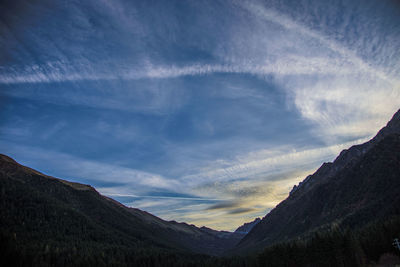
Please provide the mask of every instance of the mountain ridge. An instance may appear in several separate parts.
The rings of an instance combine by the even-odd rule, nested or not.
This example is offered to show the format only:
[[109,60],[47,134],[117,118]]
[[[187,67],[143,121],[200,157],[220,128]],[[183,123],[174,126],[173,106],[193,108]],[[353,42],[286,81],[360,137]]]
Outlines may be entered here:
[[314,174],[307,176],[299,186],[295,186],[287,198],[280,203],[263,218],[237,245],[231,252],[247,253],[280,242],[288,241],[294,238],[300,237],[322,228],[328,228],[335,223],[349,227],[356,227],[366,223],[374,218],[383,218],[392,214],[400,214],[400,197],[400,109],[393,116],[386,126],[379,131],[376,136],[366,143],[354,146],[342,151],[332,163],[324,163]]
[[315,178],[311,179],[311,176],[317,177],[315,176],[321,177],[326,179],[334,175],[346,165],[352,161],[356,161],[360,157],[369,151],[372,146],[384,138],[388,135],[392,133],[400,133],[400,108],[392,117],[385,127],[379,130],[377,134],[370,140],[362,144],[354,145],[347,149],[342,150],[333,162],[323,163],[321,167],[312,175],[307,176],[299,185],[294,187],[290,193],[291,194],[298,190],[300,187],[308,187],[311,180],[317,180]]
[[[61,210],[65,213],[72,213],[72,217],[79,221],[83,220],[85,225],[92,225],[96,229],[104,229],[112,235],[119,236],[120,242],[134,244],[144,242],[156,247],[167,248],[185,252],[215,255],[219,255],[226,249],[232,246],[243,236],[241,235],[209,229],[208,230],[184,223],[178,223],[174,221],[165,221],[147,212],[134,208],[127,207],[113,199],[102,195],[91,186],[72,182],[46,175],[18,163],[13,159],[0,153],[0,188],[2,193],[0,197],[4,206],[0,218],[0,226],[10,232],[20,232],[20,236],[31,235],[25,232],[26,227],[18,222],[33,220],[32,224],[37,223],[38,231],[44,231],[42,223],[47,217],[49,212]],[[29,212],[28,218],[25,208],[33,203],[41,203],[49,208],[40,214]],[[11,206],[18,207],[15,212],[5,208]],[[25,195],[19,196],[20,192],[26,191]],[[21,206],[21,203],[26,203],[26,206]],[[53,220],[60,221],[55,216]],[[37,210],[43,207],[38,205]],[[53,235],[49,232],[49,238]],[[71,224],[76,223],[71,220]]]

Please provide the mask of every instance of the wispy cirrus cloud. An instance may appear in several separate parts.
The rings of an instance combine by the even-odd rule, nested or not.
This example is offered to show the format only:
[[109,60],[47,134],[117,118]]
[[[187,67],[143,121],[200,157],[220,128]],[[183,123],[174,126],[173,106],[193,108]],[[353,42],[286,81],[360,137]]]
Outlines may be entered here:
[[177,78],[175,77],[206,75],[217,73],[246,74],[255,75],[267,75],[271,74],[280,75],[302,75],[323,74],[327,75],[332,74],[354,74],[358,72],[351,64],[344,62],[338,62],[337,60],[327,58],[291,56],[272,61],[266,61],[263,65],[255,64],[251,62],[241,62],[218,64],[194,64],[181,66],[171,65],[160,65],[146,64],[138,66],[132,66],[131,69],[122,69],[116,73],[114,72],[101,74],[92,67],[75,68],[69,70],[68,63],[49,64],[46,66],[34,66],[23,69],[4,69],[0,75],[0,83],[4,84],[39,83],[73,82],[80,81],[123,80],[158,79]]
[[[375,23],[369,19],[369,16],[363,17],[358,14],[358,21],[352,21],[348,18],[343,22],[339,31],[332,31],[324,28],[327,21],[321,21],[321,25],[317,31],[312,22],[318,14],[312,14],[315,10],[305,13],[296,20],[287,15],[274,10],[280,5],[272,2],[267,9],[263,3],[252,1],[237,3],[242,7],[261,19],[279,25],[287,31],[297,33],[297,41],[309,44],[309,47],[304,47],[296,51],[297,55],[306,54],[312,58],[313,49],[319,53],[323,49],[324,60],[336,62],[336,64],[327,65],[337,70],[331,72],[309,73],[311,75],[288,76],[277,77],[277,81],[287,93],[293,104],[303,117],[316,125],[315,133],[329,144],[347,139],[365,136],[371,137],[390,117],[398,108],[398,99],[400,95],[400,82],[398,78],[399,68],[392,65],[394,61],[399,62],[398,45],[394,43],[389,45],[382,37],[383,28],[380,33]],[[358,40],[351,43],[344,44],[339,42],[352,26],[366,33],[361,36],[349,35],[349,39]],[[372,54],[371,42],[376,47],[384,47],[379,57],[365,57],[364,50]],[[353,68],[352,72],[340,72],[348,67]],[[398,35],[393,34],[387,38],[399,39]],[[307,7],[306,1],[301,1],[298,5]],[[366,32],[367,28],[373,30],[374,35]],[[338,16],[338,14],[326,14],[327,19],[331,16]],[[348,13],[342,16],[350,16]]]
[[[377,122],[374,131],[397,108],[394,100],[399,94],[400,82],[390,73],[397,73],[395,68],[388,72],[386,68],[364,60],[352,50],[341,44],[333,38],[307,26],[308,17],[303,17],[303,21],[297,21],[289,16],[274,10],[274,3],[267,9],[263,4],[252,1],[248,1],[243,3],[234,3],[241,8],[249,12],[259,20],[267,21],[280,26],[291,36],[293,35],[307,46],[298,48],[293,52],[286,53],[282,50],[271,51],[267,49],[265,54],[253,55],[265,61],[261,62],[252,58],[245,60],[241,58],[243,48],[235,49],[229,54],[219,55],[226,62],[218,63],[154,64],[147,60],[142,61],[139,65],[131,64],[123,64],[116,72],[103,67],[107,64],[100,64],[100,68],[87,61],[85,63],[62,61],[51,62],[40,65],[7,68],[3,66],[0,76],[0,83],[7,84],[32,83],[41,83],[114,80],[170,79],[188,76],[197,76],[210,75],[218,73],[245,74],[260,76],[271,75],[279,76],[276,81],[280,82],[293,101],[294,105],[304,117],[320,125],[321,129],[330,129],[329,125],[338,125],[331,132],[331,136],[341,130],[345,134],[349,122],[330,121],[328,125],[316,117],[320,114],[325,118],[332,118],[335,113],[346,113],[343,117],[353,114],[364,113]],[[355,104],[360,96],[366,100],[361,103],[367,103],[382,97],[366,96],[375,93],[371,88],[371,80],[374,80],[374,88],[377,86],[386,92],[377,94],[391,96],[386,99],[385,107],[375,108],[371,110]],[[120,103],[120,99],[108,98],[114,101],[109,103],[102,101],[84,101],[84,94],[77,103],[84,104],[96,103],[108,107],[127,107],[128,105],[113,105],[113,103]],[[289,47],[284,40],[291,41],[292,37],[283,37],[277,33],[277,38],[284,47]],[[342,97],[334,99],[327,97],[320,97],[326,95],[327,89]],[[159,105],[155,104],[154,108],[141,109],[145,112],[159,111]],[[258,22],[261,31],[268,32],[270,27]],[[386,46],[385,53],[389,53],[397,47]],[[120,16],[123,9],[119,8],[111,13]],[[312,49],[319,50],[316,57],[310,54]],[[372,132],[359,131],[358,137]],[[132,16],[124,15],[126,20],[135,20]],[[243,39],[241,32],[233,39]],[[379,106],[382,101],[374,101],[373,106]],[[323,86],[314,86],[310,90],[310,83],[319,84]],[[364,118],[356,118],[360,125]],[[366,122],[362,128],[367,128],[370,122]],[[359,84],[359,80],[367,82]],[[260,41],[256,39],[250,41],[255,42]],[[361,46],[366,42],[356,45]],[[344,29],[349,25],[343,25]],[[169,101],[166,97],[164,102]],[[326,109],[321,110],[325,105]]]
[[228,161],[217,161],[209,166],[205,166],[197,172],[183,176],[182,179],[188,183],[192,183],[199,179],[202,181],[227,181],[247,177],[254,179],[268,175],[275,175],[284,172],[289,172],[295,170],[299,170],[303,168],[309,169],[315,162],[319,162],[330,159],[344,149],[352,145],[362,143],[368,139],[357,140],[330,146],[307,149],[302,149],[297,151],[293,148],[291,149],[287,147],[282,149],[277,148],[273,151],[267,150],[255,151],[232,160]]
[[[296,32],[307,37],[317,40],[321,45],[337,53],[335,60],[339,60],[343,62],[348,62],[360,72],[363,72],[383,80],[397,84],[400,81],[396,81],[395,77],[391,77],[385,72],[376,67],[369,64],[362,59],[353,51],[322,34],[302,24],[302,22],[292,20],[291,18],[283,14],[278,13],[272,9],[266,9],[262,4],[257,4],[253,1],[247,1],[239,3],[243,7],[251,12],[251,13],[269,21],[276,23],[283,27],[287,30]],[[336,74],[341,74],[338,68]]]
[[343,3],[308,0],[297,1],[295,9],[290,1],[187,1],[178,5],[160,1],[140,5],[131,1],[89,1],[83,6],[79,3],[41,5],[40,1],[26,10],[27,18],[12,10],[0,11],[5,19],[21,22],[7,27],[0,26],[0,44],[8,56],[0,58],[0,75],[1,97],[5,99],[0,132],[5,152],[48,174],[95,184],[101,192],[132,206],[144,209],[164,218],[210,226],[219,229],[231,229],[257,216],[263,216],[288,194],[291,187],[313,171],[324,161],[330,161],[343,149],[366,140],[382,127],[398,108],[400,63],[400,31],[397,13],[388,5],[366,0]]

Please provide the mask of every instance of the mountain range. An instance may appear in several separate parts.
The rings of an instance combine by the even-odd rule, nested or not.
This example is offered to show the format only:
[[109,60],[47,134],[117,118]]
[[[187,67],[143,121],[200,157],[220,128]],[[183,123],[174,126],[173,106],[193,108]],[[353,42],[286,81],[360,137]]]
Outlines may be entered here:
[[236,244],[243,236],[243,234],[223,231],[216,231],[205,227],[199,228],[189,224],[163,220],[142,210],[127,207],[116,201],[100,194],[91,186],[72,182],[48,176],[30,168],[21,165],[6,155],[0,155],[0,186],[1,190],[0,215],[0,230],[4,233],[10,233],[15,236],[18,244],[31,243],[39,247],[55,238],[61,243],[77,240],[81,242],[95,242],[103,244],[115,244],[134,247],[149,248],[157,247],[161,249],[200,254],[217,255]]
[[[314,233],[328,231],[334,228],[358,229],[377,220],[384,220],[400,215],[400,109],[384,128],[372,139],[364,144],[356,145],[344,151],[331,163],[324,163],[314,174],[310,175],[290,192],[289,196],[263,218],[258,218],[241,226],[234,232],[218,231],[205,227],[200,228],[189,224],[163,220],[142,210],[127,207],[116,201],[100,194],[92,186],[67,181],[46,175],[18,163],[7,155],[0,155],[0,250],[4,256],[2,260],[13,265],[105,265],[114,265],[153,266],[179,266],[178,262],[184,262],[180,266],[197,266],[208,265],[203,260],[210,256],[233,255],[245,255],[259,252],[278,243],[309,239]],[[229,266],[227,262],[218,264]]]

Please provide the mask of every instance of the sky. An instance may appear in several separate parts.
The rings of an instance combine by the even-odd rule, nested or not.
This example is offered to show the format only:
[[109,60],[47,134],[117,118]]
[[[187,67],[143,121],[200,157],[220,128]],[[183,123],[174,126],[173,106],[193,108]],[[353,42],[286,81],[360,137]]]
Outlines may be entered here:
[[143,1],[113,0],[2,0],[0,4],[0,152],[9,155],[19,162],[49,175],[94,186],[101,194],[109,196],[128,206],[139,208],[167,220],[173,220],[221,230],[233,230],[245,222],[264,216],[288,194],[292,187],[317,169],[324,162],[333,161],[341,150],[366,141],[375,135],[400,107],[400,2],[392,0],[321,1],[317,0],[224,1],[216,0]]

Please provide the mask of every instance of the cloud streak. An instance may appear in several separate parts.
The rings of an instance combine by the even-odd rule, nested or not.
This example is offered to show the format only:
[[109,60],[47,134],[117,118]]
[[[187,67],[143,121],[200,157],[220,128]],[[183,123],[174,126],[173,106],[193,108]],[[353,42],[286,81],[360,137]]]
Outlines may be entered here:
[[54,67],[52,63],[47,66],[33,66],[24,70],[7,69],[3,69],[0,75],[0,83],[4,84],[45,83],[71,82],[84,81],[119,80],[162,79],[173,78],[185,76],[198,76],[219,73],[262,75],[274,74],[277,75],[300,75],[323,74],[327,75],[340,74],[344,75],[358,73],[353,67],[345,62],[339,62],[325,58],[313,57],[315,58],[298,57],[290,56],[292,57],[282,58],[278,60],[266,62],[262,65],[256,65],[251,62],[244,62],[236,64],[227,63],[225,64],[195,64],[183,66],[169,65],[159,65],[147,64],[143,66],[134,67],[130,70],[122,70],[117,73],[119,74],[111,73],[100,74],[90,69],[73,70],[69,70],[66,63],[56,64],[62,67]]
[[[362,143],[368,139],[361,139],[331,146],[293,151],[286,151],[277,152],[281,149],[277,149],[273,152],[267,150],[250,153],[247,157],[242,155],[241,157],[235,160],[222,162],[223,167],[217,162],[209,167],[204,167],[203,171],[202,171],[181,177],[185,182],[192,183],[198,179],[202,181],[224,181],[248,177],[259,177],[266,174],[275,174],[283,171],[287,172],[301,168],[304,168],[304,164],[319,162],[324,159],[330,159],[340,151],[352,145]],[[253,157],[255,153],[257,156]]]

